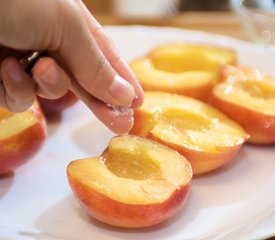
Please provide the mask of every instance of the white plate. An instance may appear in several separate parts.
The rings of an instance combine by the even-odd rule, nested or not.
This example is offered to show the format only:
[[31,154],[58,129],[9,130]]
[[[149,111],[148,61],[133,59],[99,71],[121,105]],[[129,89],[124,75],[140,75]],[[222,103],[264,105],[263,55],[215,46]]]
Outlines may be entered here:
[[[84,240],[97,239],[112,240],[135,239],[165,240],[204,239],[262,239],[268,236],[275,235],[275,146],[264,147],[245,146],[234,162],[224,168],[211,174],[194,179],[190,196],[186,205],[174,218],[158,226],[146,229],[132,230],[119,229],[102,224],[90,218],[75,199],[68,185],[66,175],[66,167],[71,160],[100,154],[105,147],[112,134],[94,117],[81,102],[65,111],[61,123],[52,123],[49,127],[48,141],[32,161],[17,170],[14,175],[0,179],[0,239],[57,239]],[[275,65],[275,54],[270,51],[248,43],[221,36],[191,31],[187,31],[169,28],[121,27],[107,27],[108,31],[116,43],[122,55],[129,59],[144,53],[152,46],[169,41],[193,41],[229,46],[237,50],[239,54],[240,62],[256,66],[264,70],[272,73]]]

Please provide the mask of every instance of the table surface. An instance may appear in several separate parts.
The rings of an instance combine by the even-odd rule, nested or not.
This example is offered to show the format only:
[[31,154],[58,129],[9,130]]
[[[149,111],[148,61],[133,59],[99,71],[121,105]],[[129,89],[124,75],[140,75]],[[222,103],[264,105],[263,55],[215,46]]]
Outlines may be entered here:
[[95,15],[99,22],[103,25],[143,25],[162,26],[166,26],[182,28],[195,30],[199,30],[233,37],[244,40],[249,40],[241,25],[237,16],[232,12],[183,12],[177,14],[165,17],[159,18],[150,19],[134,18],[130,19],[117,16],[110,14],[95,14]]
[[[232,12],[183,12],[170,16],[159,18],[149,19],[135,18],[131,18],[131,19],[113,15],[111,14],[95,14],[95,16],[99,22],[103,25],[135,25],[158,26],[174,27],[195,30],[205,31],[211,33],[220,34],[244,40],[250,41],[241,24],[237,16]],[[271,238],[268,240],[275,240],[275,237]]]

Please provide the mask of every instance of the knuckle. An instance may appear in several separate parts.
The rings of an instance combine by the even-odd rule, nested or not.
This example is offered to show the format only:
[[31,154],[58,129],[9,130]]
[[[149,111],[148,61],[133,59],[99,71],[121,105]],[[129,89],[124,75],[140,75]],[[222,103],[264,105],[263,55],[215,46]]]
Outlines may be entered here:
[[5,91],[3,83],[0,81],[0,107],[4,108],[8,108],[6,102],[5,95]]
[[31,88],[27,87],[23,88],[9,88],[5,87],[5,84],[3,84],[2,92],[1,90],[0,93],[2,96],[2,98],[10,110],[14,111],[15,112],[19,112],[27,110],[33,103],[35,99],[35,97],[34,93]]
[[111,77],[112,71],[110,71],[110,65],[106,58],[103,57],[98,59],[94,66],[92,74],[93,78],[93,83],[95,86],[96,87],[105,87],[111,84],[111,82],[113,78]]
[[34,101],[34,97],[32,100],[31,98],[22,100],[23,99],[16,99],[7,94],[6,97],[6,102],[9,109],[14,112],[21,112],[25,111],[29,108],[30,108]]
[[99,34],[103,34],[101,33],[105,34],[105,31],[104,31],[102,26],[100,25],[96,25],[93,30],[93,34],[95,35]]
[[110,62],[112,62],[113,69],[114,67],[115,69],[120,66],[120,65],[123,60],[123,58],[119,55],[115,56],[114,55],[111,59],[110,57]]

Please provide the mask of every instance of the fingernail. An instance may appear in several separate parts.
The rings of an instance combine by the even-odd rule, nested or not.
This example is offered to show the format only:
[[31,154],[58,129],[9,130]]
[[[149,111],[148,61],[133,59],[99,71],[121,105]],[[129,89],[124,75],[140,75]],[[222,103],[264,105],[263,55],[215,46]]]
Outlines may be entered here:
[[134,99],[136,94],[132,85],[124,79],[118,75],[116,75],[115,78],[109,87],[109,94],[114,98],[119,101],[123,105],[131,104]]

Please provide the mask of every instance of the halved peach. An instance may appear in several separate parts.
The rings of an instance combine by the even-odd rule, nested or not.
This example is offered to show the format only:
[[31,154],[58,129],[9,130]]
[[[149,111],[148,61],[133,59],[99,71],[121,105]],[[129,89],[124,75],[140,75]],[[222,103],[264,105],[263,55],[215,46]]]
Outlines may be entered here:
[[1,108],[0,109],[0,174],[3,174],[13,170],[24,163],[36,154],[44,142],[46,137],[46,124],[44,116],[40,107],[36,101],[35,104],[28,110],[24,112],[20,113],[13,113]]
[[135,120],[135,124],[130,133],[136,135],[153,139],[162,143],[176,150],[187,158],[190,162],[192,166],[194,175],[208,172],[222,166],[231,160],[237,154],[247,137],[246,133],[239,125],[211,106],[197,100],[179,95],[160,92],[145,92],[145,100],[141,108],[135,110],[134,116]]
[[257,144],[268,144],[275,143],[275,78],[263,74],[255,69],[247,67],[240,67],[236,68],[231,66],[226,69],[226,81],[217,85],[214,89],[210,100],[211,104],[241,125],[248,133],[250,135],[249,142]]
[[154,49],[147,55],[131,62],[130,65],[142,85],[144,90],[149,91],[161,91],[180,94],[204,100],[206,99],[215,83],[219,81],[221,77],[221,69],[224,64],[235,64],[237,61],[237,56],[234,50],[223,47],[204,45],[200,44],[178,43],[173,43],[169,44],[163,45]]
[[99,157],[77,160],[70,163],[67,169],[68,180],[73,191],[76,197],[88,212],[92,216],[102,222],[116,226],[123,227],[134,227],[132,228],[151,226],[162,222],[176,213],[183,205],[187,197],[189,191],[192,175],[192,171],[191,166],[187,160],[176,151],[161,144],[148,139],[129,135],[113,137],[104,153]]
[[78,100],[77,96],[72,92],[69,90],[66,94],[61,97],[57,99],[47,99],[40,97],[38,97],[38,100],[40,104],[42,109],[46,116],[50,116],[57,113],[61,113],[64,109],[68,108],[75,104]]

